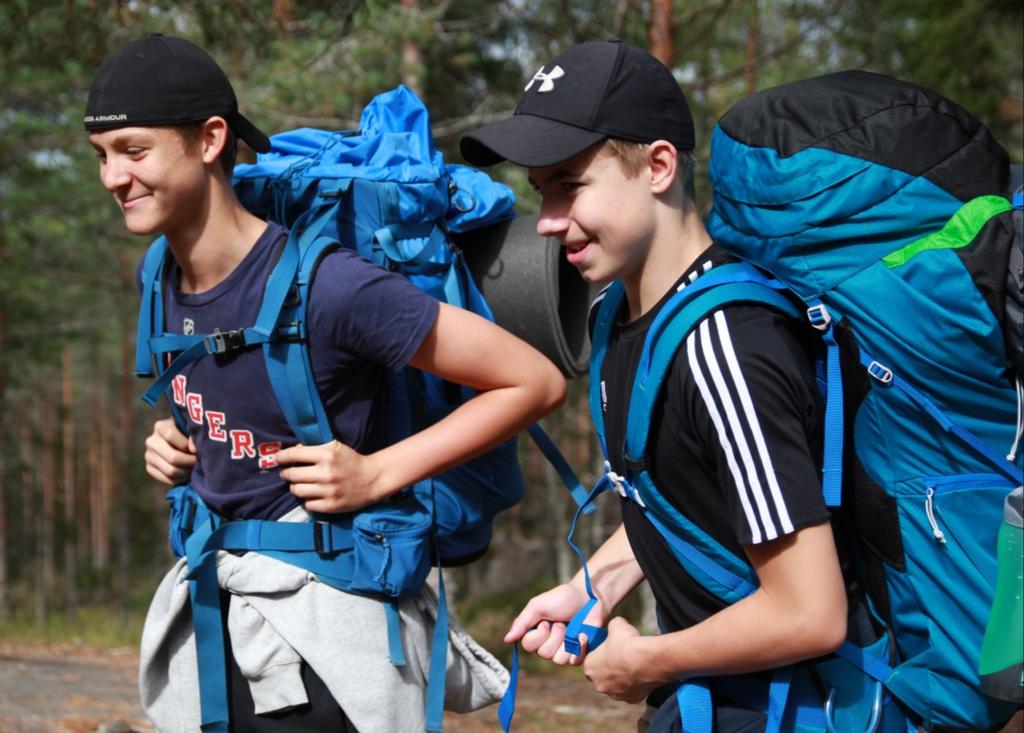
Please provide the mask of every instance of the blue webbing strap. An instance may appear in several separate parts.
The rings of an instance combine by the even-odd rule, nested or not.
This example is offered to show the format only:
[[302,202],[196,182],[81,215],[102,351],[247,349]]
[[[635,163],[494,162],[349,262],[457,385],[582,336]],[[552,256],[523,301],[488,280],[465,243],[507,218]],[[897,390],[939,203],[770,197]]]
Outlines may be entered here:
[[[337,245],[334,239],[320,234],[329,221],[333,221],[338,201],[329,201],[307,211],[298,220],[292,229],[282,255],[267,281],[260,310],[253,329],[269,335],[263,346],[264,360],[272,389],[290,427],[302,444],[315,445],[329,442],[333,436],[327,416],[315,384],[306,346],[306,312],[312,278],[323,252]],[[346,191],[351,180],[346,180],[342,191]],[[284,337],[285,329],[293,331],[289,337]]]
[[[598,600],[591,587],[589,572],[584,555],[572,539],[580,516],[593,511],[593,503],[597,496],[613,485],[605,475],[595,486],[576,510],[568,536],[568,542],[581,561],[589,600],[576,612],[567,625],[562,645],[568,653],[578,655],[581,651],[578,637],[582,633],[588,637],[588,651],[596,648],[608,637],[606,629],[582,623]],[[512,665],[509,684],[498,707],[498,717],[504,732],[508,733],[514,713],[517,690],[518,666],[518,642],[513,647]]]
[[739,282],[727,282],[719,275],[711,285],[701,282],[717,272],[712,270],[675,295],[664,306],[652,325],[646,338],[629,399],[625,444],[625,457],[629,460],[640,460],[645,456],[652,414],[658,399],[664,377],[683,341],[696,325],[714,311],[732,303],[753,302],[770,306],[798,318],[796,307],[774,287],[768,286],[743,271],[731,270],[727,274],[742,275],[745,279]]
[[765,733],[780,733],[781,727],[785,714],[791,686],[794,669],[794,665],[790,664],[779,668],[773,672],[769,685],[769,691],[767,717]]
[[[586,502],[588,494],[571,467],[553,442],[540,425],[536,423],[527,428],[527,432],[555,470],[578,506],[582,507]],[[595,509],[594,504],[588,504],[583,514],[591,514]]]
[[[750,676],[744,675],[708,678],[715,696],[731,704],[750,710],[764,712],[767,716],[771,702],[771,690],[769,686],[767,697],[763,685],[751,684]],[[804,729],[810,728],[822,731],[826,729],[827,721],[819,695],[815,690],[792,685],[787,695],[783,722],[792,722]]]
[[592,422],[600,443],[603,455],[607,458],[608,454],[606,443],[603,416],[601,371],[616,314],[625,298],[625,292],[621,281],[614,281],[606,289],[598,311],[591,338],[592,345],[590,359],[588,396]]
[[[254,326],[239,330],[245,347],[266,343],[274,334],[274,327],[291,284],[294,280],[298,261],[298,247],[293,236],[289,236],[279,259],[268,279],[260,311]],[[157,334],[148,339],[150,351],[162,353],[184,349],[143,394],[143,400],[152,406],[163,395],[172,380],[186,365],[209,354],[218,353],[222,350],[224,336],[215,333],[200,335]],[[318,229],[323,226],[322,222],[318,222]]]
[[1024,472],[984,443],[975,436],[945,414],[921,392],[898,376],[890,369],[874,359],[862,350],[860,354],[860,360],[871,376],[883,385],[890,384],[901,391],[921,408],[945,430],[957,436],[978,453],[989,461],[991,465],[1017,484],[1024,483]]
[[386,620],[388,638],[389,658],[394,667],[404,667],[406,663],[401,634],[401,622],[397,600],[383,600]]
[[705,678],[697,678],[684,681],[676,693],[681,722],[682,733],[712,733],[713,727],[713,709],[709,681]]
[[572,617],[566,627],[563,644],[564,649],[571,654],[578,655],[583,651],[579,639],[580,634],[586,636],[588,652],[600,646],[607,637],[607,629],[584,623],[584,620],[596,604],[598,599],[592,596]]
[[[205,521],[199,516],[186,543],[196,647],[199,673],[202,731],[226,732],[228,716],[226,685],[225,647],[216,558],[220,549],[257,551],[314,572],[327,583],[334,579],[320,574],[324,566],[337,577],[339,570],[339,559],[346,560],[345,567],[351,567],[351,553],[342,552],[351,545],[351,533],[324,522],[305,522],[299,523],[256,520],[242,520],[218,525],[215,515],[207,512]],[[332,555],[322,557],[321,551]]]
[[[374,239],[390,262],[415,268],[424,265],[429,261],[442,245],[447,244],[447,236],[441,227],[433,223],[413,225],[405,225],[393,224],[374,231]],[[414,254],[406,255],[401,250],[398,242],[410,239],[426,239],[425,244]]]
[[216,562],[204,562],[194,565],[202,555],[202,548],[215,529],[216,517],[208,512],[196,517],[191,534],[185,542],[189,570],[189,590],[192,608],[200,694],[201,730],[210,733],[227,733],[229,715],[225,645],[220,606],[219,588]]
[[729,591],[733,596],[721,599],[728,602],[751,595],[757,589],[756,585],[734,573],[710,557],[667,525],[655,511],[644,511],[644,515],[656,528],[676,556],[687,561]]
[[163,331],[163,321],[162,280],[168,244],[166,238],[162,236],[151,244],[144,257],[140,275],[142,287],[142,296],[140,300],[140,310],[137,326],[135,375],[140,376],[153,376],[152,352],[148,344],[149,338],[155,334]]
[[[264,343],[264,361],[273,391],[289,425],[301,443],[307,445],[316,445],[329,442],[333,436],[330,424],[316,385],[306,346],[306,312],[313,272],[324,251],[337,246],[335,241],[326,237],[316,237],[310,244],[300,239],[298,246],[301,258],[291,298],[284,301],[279,313],[263,309],[256,323],[266,329],[273,329],[276,322],[279,337]],[[284,337],[285,328],[293,330],[294,334],[288,338]],[[317,227],[315,232],[312,228],[303,234],[316,234],[321,227]]]
[[844,399],[839,348],[835,336],[833,319],[820,301],[811,301],[807,312],[809,320],[814,327],[822,331],[822,337],[827,349],[826,358],[826,380],[827,386],[824,425],[823,485],[822,492],[827,507],[837,507],[841,505],[842,493],[844,430]]
[[837,656],[848,662],[878,682],[886,684],[894,673],[894,669],[884,661],[871,655],[864,649],[848,641],[844,641],[834,652]]
[[426,707],[425,711],[426,729],[429,733],[438,733],[442,731],[444,708],[448,638],[448,609],[442,568],[439,561],[437,568],[439,589],[437,616],[434,627],[426,695]]
[[572,617],[567,627],[562,645],[569,654],[579,655],[581,651],[578,636],[582,633],[588,637],[588,650],[596,649],[607,637],[606,629],[584,624],[583,620],[597,602],[597,598],[593,591],[588,567],[585,556],[573,539],[578,522],[586,507],[592,504],[597,496],[614,485],[606,473],[597,483],[588,495],[584,503],[576,509],[567,538],[568,544],[580,560],[584,574],[585,588],[589,599]]
[[510,671],[510,678],[509,685],[498,707],[497,715],[502,727],[503,733],[509,733],[511,723],[515,710],[515,700],[517,692],[517,683],[519,667],[518,652],[518,643],[513,645],[512,661]]

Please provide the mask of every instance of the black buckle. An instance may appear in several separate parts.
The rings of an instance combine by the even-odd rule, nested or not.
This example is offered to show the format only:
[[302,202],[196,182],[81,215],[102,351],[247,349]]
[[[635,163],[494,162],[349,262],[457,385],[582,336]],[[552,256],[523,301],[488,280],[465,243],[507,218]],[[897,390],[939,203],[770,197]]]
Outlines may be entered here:
[[300,321],[291,321],[286,323],[282,323],[277,326],[275,333],[275,340],[283,342],[300,342],[304,340],[305,336],[304,324]]
[[216,329],[204,339],[204,344],[208,354],[227,354],[236,352],[242,350],[245,346],[244,332],[242,329],[226,331],[222,331]]
[[178,527],[184,531],[190,533],[192,532],[197,508],[197,504],[191,497],[186,497],[183,511],[182,520]]
[[313,523],[313,542],[315,551],[319,554],[329,554],[334,552],[333,543],[333,538],[330,529],[330,523],[322,520],[315,520]]

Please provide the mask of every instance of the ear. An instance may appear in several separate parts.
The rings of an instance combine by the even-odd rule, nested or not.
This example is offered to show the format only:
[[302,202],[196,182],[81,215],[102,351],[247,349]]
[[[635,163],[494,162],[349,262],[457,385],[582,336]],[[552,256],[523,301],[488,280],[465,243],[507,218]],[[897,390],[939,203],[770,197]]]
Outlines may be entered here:
[[229,131],[229,126],[225,119],[219,116],[213,116],[203,123],[201,139],[203,163],[210,164],[215,162],[225,147]]
[[653,193],[660,194],[665,192],[675,183],[678,164],[678,154],[675,148],[670,142],[663,140],[658,140],[649,144],[647,151],[649,171],[649,181]]

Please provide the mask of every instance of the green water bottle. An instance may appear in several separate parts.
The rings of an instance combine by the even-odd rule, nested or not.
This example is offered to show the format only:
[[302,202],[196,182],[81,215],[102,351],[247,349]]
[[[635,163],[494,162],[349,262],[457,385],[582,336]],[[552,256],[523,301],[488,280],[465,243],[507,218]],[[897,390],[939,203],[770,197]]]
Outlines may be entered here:
[[998,567],[993,605],[982,644],[979,667],[982,691],[991,697],[1024,704],[1024,487],[1019,487],[1007,496],[1004,506],[1004,519],[998,534],[997,561]]

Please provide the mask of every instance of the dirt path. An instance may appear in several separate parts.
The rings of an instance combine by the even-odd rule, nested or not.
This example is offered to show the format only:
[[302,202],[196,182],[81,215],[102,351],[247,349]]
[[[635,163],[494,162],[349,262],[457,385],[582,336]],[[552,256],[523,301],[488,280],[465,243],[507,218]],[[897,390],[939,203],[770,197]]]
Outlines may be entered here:
[[[93,733],[101,725],[120,720],[139,733],[153,733],[154,729],[145,717],[138,702],[136,689],[137,655],[133,649],[99,650],[72,645],[30,645],[0,641],[0,733]],[[514,729],[517,733],[539,733],[557,730],[563,733],[617,733],[634,730],[640,707],[617,704],[594,693],[579,672],[563,675],[521,675]],[[445,733],[492,733],[499,730],[495,706],[473,714],[445,716]]]
[[[0,640],[0,733],[94,733],[101,725],[123,720],[136,733],[154,733],[153,727],[146,719],[137,700],[136,684],[137,654],[130,649],[100,650],[71,645],[25,645]],[[555,675],[521,674],[514,729],[518,733],[632,733],[642,707],[619,704],[594,693],[578,671]],[[473,714],[445,716],[445,733],[493,733],[500,729],[496,719],[496,706]],[[1019,733],[1024,730],[1024,720],[1019,712],[1001,733]]]

